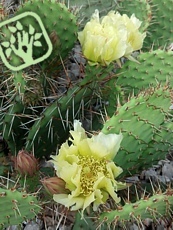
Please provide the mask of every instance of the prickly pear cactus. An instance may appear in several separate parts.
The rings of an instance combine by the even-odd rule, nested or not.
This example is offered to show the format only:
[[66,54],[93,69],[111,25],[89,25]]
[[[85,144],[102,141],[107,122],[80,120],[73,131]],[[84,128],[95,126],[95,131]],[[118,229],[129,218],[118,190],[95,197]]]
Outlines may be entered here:
[[139,94],[138,96],[130,98],[128,102],[123,105],[118,107],[116,112],[104,125],[102,132],[106,134],[113,133],[123,133],[123,140],[121,144],[121,148],[114,160],[116,163],[122,167],[124,171],[120,176],[136,173],[145,168],[146,169],[159,160],[164,158],[172,144],[171,140],[173,133],[173,126],[171,122],[169,128],[164,126],[168,125],[167,124],[166,120],[169,115],[169,108],[171,104],[171,90],[167,87],[159,87],[157,88],[150,88]]
[[[113,161],[124,170],[118,179],[122,180],[128,176],[139,172],[143,169],[147,169],[161,159],[164,159],[169,150],[173,145],[173,127],[171,111],[173,82],[172,77],[172,52],[165,49],[157,49],[167,47],[171,42],[173,0],[150,0],[131,0],[103,1],[90,0],[86,1],[78,0],[65,1],[45,0],[28,0],[14,13],[14,17],[27,12],[36,13],[42,20],[53,48],[51,55],[37,66],[32,66],[25,70],[19,71],[14,73],[5,69],[2,63],[0,63],[0,107],[0,133],[7,143],[10,151],[15,156],[23,147],[28,151],[33,151],[36,157],[43,158],[55,153],[60,145],[67,139],[74,119],[85,121],[89,118],[87,113],[91,111],[89,131],[100,130],[105,134],[116,133],[123,133],[123,138],[120,149]],[[78,63],[79,71],[82,76],[74,82],[65,79],[65,91],[59,95],[57,87],[61,87],[57,79],[62,77],[62,72],[68,72],[68,55],[77,40],[77,31],[84,26],[90,17],[94,13],[95,9],[99,9],[101,17],[111,10],[118,10],[121,14],[126,13],[129,17],[133,14],[142,21],[141,32],[147,32],[147,36],[144,42],[145,52],[137,52],[131,55],[136,58],[136,62],[122,58],[118,61],[119,67],[114,63],[102,68],[98,65],[90,66],[84,62]],[[106,222],[112,227],[120,221],[125,229],[125,223],[133,219],[139,223],[145,218],[157,218],[163,215],[170,216],[173,202],[172,189],[168,189],[164,192],[156,193],[150,197],[142,196],[141,200],[136,200],[125,203],[123,197],[118,205],[114,204],[114,210],[108,211],[102,207],[106,212],[100,215],[100,212],[87,212],[86,217],[88,223],[80,219],[79,212],[72,229],[96,229],[95,220],[100,222],[98,228],[107,229]],[[21,223],[24,219],[32,219],[40,210],[39,203],[35,197],[20,191],[0,188],[0,207],[6,207],[5,211],[1,209],[0,224],[3,228],[9,225]],[[17,24],[1,28],[0,39],[4,40],[4,32],[12,45],[16,42],[17,32],[24,30],[34,37],[36,49],[33,50],[33,57],[37,59],[46,52],[48,46],[36,19],[31,17],[21,18]],[[6,50],[9,61],[17,66],[22,59],[14,56],[8,48]],[[0,7],[0,18],[4,20],[4,9]],[[6,42],[2,44],[4,50],[10,44]],[[96,110],[95,106],[99,100],[100,109]],[[107,115],[107,121],[103,122],[105,115]],[[2,173],[4,168],[0,167]],[[28,184],[33,184],[26,180]],[[33,189],[26,186],[31,191]],[[90,219],[93,214],[94,218]]]
[[[91,106],[90,102],[91,98],[93,104],[96,99],[95,91],[100,87],[100,83],[105,77],[110,75],[113,65],[108,68],[96,67],[90,67],[88,64],[86,67],[86,75],[84,79],[75,86],[69,89],[65,95],[61,97],[49,106],[41,115],[39,119],[37,119],[30,130],[26,139],[26,149],[31,152],[34,147],[36,156],[45,156],[49,154],[53,151],[56,151],[57,145],[59,146],[66,139],[68,135],[69,129],[74,119],[78,118],[83,119],[85,118],[81,116],[82,112],[85,117],[85,110],[89,110],[90,106]],[[97,124],[99,123],[97,120]]]
[[15,189],[6,189],[0,188],[0,204],[1,208],[0,213],[0,229],[4,229],[6,227],[10,225],[16,225],[20,224],[25,220],[34,218],[39,212],[41,208],[37,199],[34,195],[29,195],[24,192],[20,192]]
[[145,41],[144,46],[147,50],[152,49],[156,49],[161,48],[163,49],[171,44],[173,39],[172,34],[173,25],[172,22],[173,2],[173,0],[162,0],[160,1],[154,0],[150,1],[149,2],[149,3],[151,7],[151,21],[149,26],[147,29],[147,36]]
[[139,226],[141,225],[142,221],[143,220],[147,218],[157,219],[163,216],[171,218],[172,215],[171,212],[173,204],[173,191],[172,189],[168,189],[163,194],[162,192],[154,194],[153,196],[149,197],[145,196],[143,197],[139,200],[133,203],[129,202],[131,201],[126,202],[124,206],[118,205],[117,210],[106,212],[101,214],[99,219],[100,223],[107,223],[108,225],[112,223],[116,224],[120,223],[120,224],[125,226],[125,223],[127,223],[127,221],[136,221]]
[[118,77],[116,83],[125,89],[126,94],[128,95],[133,92],[136,94],[137,93],[141,90],[142,90],[149,87],[150,86],[155,86],[159,83],[164,84],[167,82],[169,82],[172,88],[173,84],[172,75],[172,70],[173,66],[172,61],[173,54],[172,51],[157,50],[153,51],[139,54],[140,55],[136,58],[139,63],[128,61],[122,66],[122,68],[117,71]]

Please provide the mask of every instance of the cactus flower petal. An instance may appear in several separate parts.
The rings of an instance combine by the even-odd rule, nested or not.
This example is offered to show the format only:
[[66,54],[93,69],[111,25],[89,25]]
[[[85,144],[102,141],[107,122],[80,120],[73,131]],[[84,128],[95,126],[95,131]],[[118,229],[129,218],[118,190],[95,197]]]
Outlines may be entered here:
[[116,193],[119,189],[122,189],[126,187],[125,183],[118,182],[114,179],[123,171],[120,167],[116,166],[113,160],[120,146],[120,143],[122,139],[122,135],[110,134],[106,135],[102,133],[97,134],[99,135],[94,135],[90,138],[86,137],[85,130],[81,127],[81,123],[78,121],[74,121],[74,130],[70,132],[73,137],[68,139],[73,143],[70,146],[68,141],[64,143],[61,147],[58,155],[52,157],[57,176],[62,179],[66,183],[65,188],[69,190],[69,194],[54,194],[53,198],[55,201],[64,205],[72,210],[82,209],[82,213],[86,208],[92,204],[95,211],[99,205],[104,203],[108,199],[109,195],[118,203],[120,200]]
[[139,30],[139,29],[141,25],[141,21],[140,21],[136,18],[134,14],[129,18],[128,16],[124,14],[122,17],[122,19],[126,27],[127,31],[127,48],[125,54],[125,56],[127,56],[131,54],[134,51],[141,49],[143,44],[143,41],[146,35],[146,33],[141,33]]
[[118,62],[120,58],[124,56],[129,57],[133,51],[141,49],[143,44],[143,41],[147,33],[142,34],[139,30],[142,22],[136,18],[134,14],[129,18],[126,14],[121,16],[118,12],[111,11],[105,16],[99,19],[99,11],[95,9],[95,13],[92,16],[90,21],[85,25],[84,30],[78,33],[78,38],[80,42],[82,47],[82,51],[84,55],[88,60],[90,65],[94,65],[98,64],[105,65],[109,65],[113,60]]

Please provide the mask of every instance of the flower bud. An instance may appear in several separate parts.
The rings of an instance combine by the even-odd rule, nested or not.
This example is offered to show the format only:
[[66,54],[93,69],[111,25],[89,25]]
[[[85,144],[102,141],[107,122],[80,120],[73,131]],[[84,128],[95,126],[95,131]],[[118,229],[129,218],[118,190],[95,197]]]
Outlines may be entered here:
[[50,195],[57,194],[68,194],[69,192],[69,190],[65,188],[65,184],[66,184],[61,178],[57,177],[51,177],[49,178],[45,178],[41,180],[41,182],[46,190]]
[[15,166],[15,170],[16,170],[23,176],[27,175],[29,176],[33,176],[38,170],[38,162],[36,158],[30,153],[26,152],[28,151],[22,150],[20,152],[19,150],[17,157],[16,156],[14,160]]

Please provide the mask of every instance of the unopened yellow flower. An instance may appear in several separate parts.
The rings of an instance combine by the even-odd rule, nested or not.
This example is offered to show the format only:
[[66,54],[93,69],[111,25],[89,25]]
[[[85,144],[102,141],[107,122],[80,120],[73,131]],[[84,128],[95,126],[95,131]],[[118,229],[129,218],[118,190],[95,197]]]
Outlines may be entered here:
[[98,10],[96,10],[91,19],[86,25],[83,31],[78,33],[78,38],[81,44],[84,56],[88,59],[90,64],[95,64],[99,63],[102,65],[107,65],[116,60],[117,62],[120,57],[125,56],[129,58],[133,51],[141,49],[143,44],[143,41],[146,35],[145,33],[142,34],[139,30],[141,23],[133,14],[130,18],[125,14],[121,16],[118,12],[111,11],[105,16],[100,19]]
[[[122,134],[117,135],[115,134],[110,134],[106,135],[100,132],[98,135],[94,135],[90,138],[86,137],[85,130],[81,127],[81,123],[75,119],[74,124],[74,131],[70,132],[72,137],[60,147],[59,155],[56,156],[52,156],[55,169],[58,177],[62,179],[66,184],[65,188],[69,190],[69,194],[54,194],[53,198],[55,201],[64,205],[72,210],[77,210],[82,209],[82,213],[89,205],[93,204],[93,210],[97,210],[98,205],[105,203],[109,196],[110,195],[114,199],[116,203],[120,203],[120,199],[115,192],[126,187],[125,183],[118,182],[114,179],[122,172],[122,169],[114,164],[113,160],[120,146],[120,143],[122,139]],[[69,145],[69,141],[73,142]]]

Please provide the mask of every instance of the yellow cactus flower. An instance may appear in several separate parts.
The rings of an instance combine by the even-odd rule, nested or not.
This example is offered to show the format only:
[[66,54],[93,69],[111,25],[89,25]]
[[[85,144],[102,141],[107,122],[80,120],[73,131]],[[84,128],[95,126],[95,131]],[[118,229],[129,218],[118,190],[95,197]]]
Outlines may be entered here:
[[126,31],[123,27],[118,26],[118,27],[115,26],[110,23],[105,26],[99,18],[99,14],[98,10],[96,10],[92,17],[90,22],[87,23],[83,31],[78,33],[78,38],[82,46],[82,50],[84,55],[90,62],[90,63],[95,64],[99,63],[103,65],[107,65],[111,63],[112,61],[117,60],[125,54],[126,46],[126,36],[127,38]]
[[128,56],[127,57],[134,51],[139,50],[141,49],[143,45],[143,41],[146,36],[146,33],[141,33],[139,30],[140,27],[142,22],[137,19],[134,14],[129,18],[128,16],[124,14],[122,17],[123,20],[127,30],[127,46],[126,51],[124,56]]
[[107,65],[114,61],[118,62],[119,58],[124,57],[122,56],[130,57],[133,51],[141,49],[143,44],[143,41],[146,35],[145,33],[142,34],[139,30],[141,23],[133,14],[130,18],[125,14],[121,16],[118,12],[111,11],[105,16],[100,19],[99,16],[99,11],[95,9],[95,13],[92,16],[91,20],[87,23],[83,31],[78,33],[78,38],[80,42],[82,47],[82,51],[84,55],[89,61],[89,63],[93,65],[99,63],[102,65]]
[[[104,203],[108,199],[109,195],[114,199],[116,203],[120,203],[120,199],[115,192],[126,187],[125,183],[118,182],[114,179],[122,172],[122,169],[114,164],[113,160],[120,146],[122,138],[122,134],[117,135],[115,134],[110,134],[106,135],[100,132],[98,135],[94,135],[89,139],[85,133],[85,130],[81,127],[81,123],[75,119],[74,124],[74,131],[70,132],[72,137],[61,146],[58,156],[52,156],[54,165],[56,172],[57,176],[63,180],[66,183],[65,188],[70,192],[67,194],[54,194],[53,199],[57,202],[64,205],[72,210],[77,210],[82,209],[82,213],[89,206],[93,203],[93,210],[95,211],[99,205]],[[71,141],[72,145],[69,145],[69,141]]]

